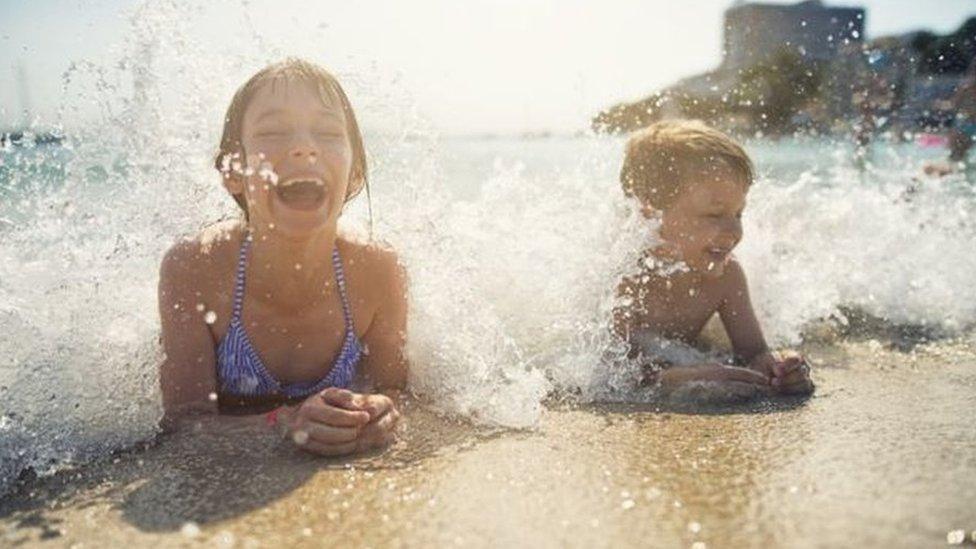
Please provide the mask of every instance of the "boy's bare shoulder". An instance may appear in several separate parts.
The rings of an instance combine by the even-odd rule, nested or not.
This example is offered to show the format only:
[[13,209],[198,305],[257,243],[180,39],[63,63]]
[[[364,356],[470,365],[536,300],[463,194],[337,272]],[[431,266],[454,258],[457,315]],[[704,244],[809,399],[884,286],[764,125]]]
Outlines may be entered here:
[[747,287],[747,280],[745,272],[739,261],[733,256],[731,256],[725,266],[724,271],[719,278],[718,282],[723,293],[728,294],[728,292],[737,292],[741,291]]
[[161,279],[175,278],[181,280],[193,279],[204,280],[213,278],[200,276],[207,273],[211,274],[225,270],[228,264],[227,259],[238,251],[242,234],[242,224],[238,221],[224,221],[206,227],[193,237],[181,238],[168,249],[161,263]]
[[729,259],[725,266],[724,277],[729,277],[734,280],[744,280],[746,275],[742,266],[738,260],[733,254]]

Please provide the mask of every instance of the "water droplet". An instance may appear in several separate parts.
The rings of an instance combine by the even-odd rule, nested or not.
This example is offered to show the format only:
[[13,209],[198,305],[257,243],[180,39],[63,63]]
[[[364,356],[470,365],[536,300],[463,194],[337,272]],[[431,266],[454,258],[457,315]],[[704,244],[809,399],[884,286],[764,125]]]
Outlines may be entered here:
[[215,312],[213,311],[207,311],[204,316],[204,320],[207,324],[211,325],[215,323],[217,316]]
[[622,509],[627,510],[632,509],[636,504],[633,499],[628,499],[624,501],[621,504]]
[[215,538],[216,546],[224,548],[224,547],[228,548],[234,546],[235,542],[235,536],[230,532],[225,530],[220,532],[219,532]]
[[218,397],[217,393],[215,392],[210,392],[208,396],[208,399],[212,402],[213,402],[217,401]]
[[312,534],[312,529],[307,527],[302,529],[302,535],[305,537],[310,537]]
[[695,521],[693,521],[688,524],[687,528],[689,532],[696,534],[700,532],[702,528],[701,524]]
[[196,310],[199,312],[203,312],[205,309],[205,305],[202,303],[198,303],[196,306]]
[[295,266],[295,270],[300,270],[302,269],[302,265],[300,263],[296,263]]
[[186,537],[191,538],[195,538],[200,535],[201,531],[199,527],[196,523],[192,522],[187,522],[182,525],[180,530],[181,534]]
[[277,174],[273,169],[268,163],[263,163],[258,173],[259,177],[263,180],[271,183],[272,184],[277,185],[279,178]]
[[706,546],[705,542],[697,541],[692,544],[692,549],[706,549],[707,546]]
[[270,230],[274,230],[275,228],[275,224],[273,223],[269,223],[268,225],[268,229]]
[[948,544],[953,545],[961,545],[965,540],[965,531],[962,529],[956,529],[948,532],[946,536],[946,540]]
[[306,444],[309,438],[309,434],[303,430],[296,430],[292,435],[292,439],[294,443],[300,446]]

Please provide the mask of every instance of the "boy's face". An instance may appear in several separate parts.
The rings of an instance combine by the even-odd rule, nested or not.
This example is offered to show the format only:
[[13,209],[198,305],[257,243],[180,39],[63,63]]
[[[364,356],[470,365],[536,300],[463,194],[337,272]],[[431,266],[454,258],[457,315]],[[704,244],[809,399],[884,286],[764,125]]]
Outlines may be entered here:
[[344,114],[340,107],[325,103],[312,85],[298,81],[282,81],[273,86],[266,84],[256,92],[245,112],[242,128],[242,142],[250,174],[242,180],[251,223],[263,223],[287,233],[304,233],[338,217],[344,203],[352,164],[352,151]]
[[732,251],[742,238],[742,214],[746,201],[747,187],[740,176],[723,166],[721,168],[704,172],[686,183],[673,204],[663,212],[660,233],[662,238],[691,270],[704,274],[718,276],[722,274]]

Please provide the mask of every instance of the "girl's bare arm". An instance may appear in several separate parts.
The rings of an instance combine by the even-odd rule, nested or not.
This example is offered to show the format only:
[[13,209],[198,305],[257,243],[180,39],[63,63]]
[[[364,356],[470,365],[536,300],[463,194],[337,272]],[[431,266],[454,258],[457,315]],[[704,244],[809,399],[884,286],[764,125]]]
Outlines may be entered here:
[[368,352],[364,359],[364,371],[376,390],[394,396],[406,386],[408,371],[408,366],[404,351],[406,337],[408,305],[406,287],[406,275],[395,254],[388,250],[374,250],[377,255],[375,283],[374,287],[380,295],[380,305],[363,339]]
[[172,429],[180,416],[198,413],[216,413],[217,405],[212,396],[216,394],[215,352],[213,340],[201,313],[196,310],[197,297],[193,265],[196,251],[191,242],[177,244],[167,252],[161,265],[158,298],[162,330],[161,337],[165,358],[160,368],[160,381],[164,411],[163,429]]

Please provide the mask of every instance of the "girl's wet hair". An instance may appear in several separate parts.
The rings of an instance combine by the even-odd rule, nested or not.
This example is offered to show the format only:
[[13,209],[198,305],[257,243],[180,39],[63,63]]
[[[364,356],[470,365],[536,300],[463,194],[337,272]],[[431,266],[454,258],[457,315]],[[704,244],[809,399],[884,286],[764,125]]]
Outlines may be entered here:
[[[370,196],[366,158],[362,135],[349,99],[336,78],[324,68],[303,59],[289,58],[270,65],[251,76],[235,93],[226,113],[219,150],[215,157],[214,166],[225,178],[241,174],[246,163],[242,142],[243,119],[246,110],[257,91],[264,85],[276,86],[279,82],[303,82],[313,85],[324,103],[340,106],[344,114],[347,132],[353,152],[351,172],[345,202],[349,201],[356,196],[365,188],[368,201]],[[247,217],[247,203],[242,194],[234,194],[233,197]]]

